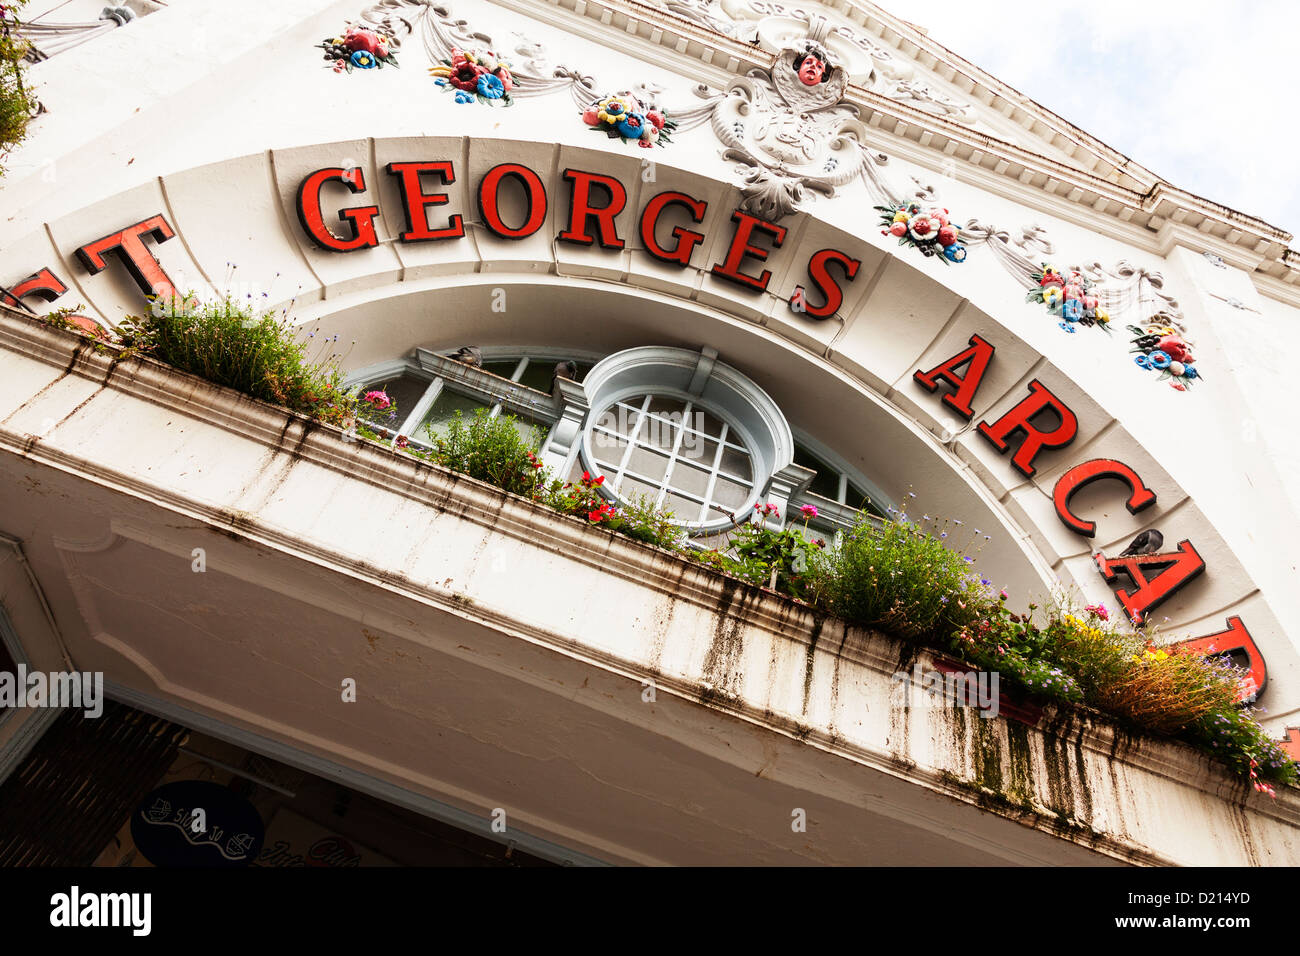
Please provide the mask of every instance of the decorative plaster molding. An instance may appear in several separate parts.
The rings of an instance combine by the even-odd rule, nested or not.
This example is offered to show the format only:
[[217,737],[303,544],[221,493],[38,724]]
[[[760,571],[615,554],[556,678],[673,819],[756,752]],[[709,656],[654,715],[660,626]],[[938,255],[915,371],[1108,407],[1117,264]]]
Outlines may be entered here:
[[[847,88],[844,103],[859,108],[859,120],[882,135],[875,145],[901,157],[912,142],[921,150],[907,149],[924,165],[936,151],[943,154],[942,163],[962,163],[963,177],[1002,195],[1022,199],[1028,192],[1038,195],[1033,201],[1050,209],[1060,207],[1062,217],[1158,251],[1159,243],[1143,238],[1143,234],[1160,233],[1172,219],[1193,227],[1186,235],[1187,248],[1229,256],[1233,253],[1255,258],[1254,272],[1259,284],[1261,292],[1300,306],[1300,253],[1285,247],[1292,235],[1267,223],[1169,185],[1135,163],[883,11],[848,0],[823,0],[822,6],[852,19],[878,40],[932,64],[931,68],[1046,142],[1074,157],[1074,166],[856,85]],[[755,68],[771,71],[775,58],[760,47],[743,42],[684,16],[681,10],[655,7],[635,0],[499,0],[504,5],[574,30],[573,16],[600,24],[587,29],[600,43],[609,29],[616,29],[621,42],[644,43],[659,51],[645,55],[679,57],[739,75]]]

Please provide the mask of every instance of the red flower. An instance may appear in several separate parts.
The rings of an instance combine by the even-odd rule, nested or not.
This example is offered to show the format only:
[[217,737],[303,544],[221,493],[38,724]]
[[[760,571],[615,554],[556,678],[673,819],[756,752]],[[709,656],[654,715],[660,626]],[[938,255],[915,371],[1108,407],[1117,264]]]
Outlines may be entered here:
[[479,77],[487,72],[486,69],[476,64],[471,63],[463,59],[462,62],[453,64],[453,72],[448,78],[451,85],[459,89],[469,92],[476,92]]

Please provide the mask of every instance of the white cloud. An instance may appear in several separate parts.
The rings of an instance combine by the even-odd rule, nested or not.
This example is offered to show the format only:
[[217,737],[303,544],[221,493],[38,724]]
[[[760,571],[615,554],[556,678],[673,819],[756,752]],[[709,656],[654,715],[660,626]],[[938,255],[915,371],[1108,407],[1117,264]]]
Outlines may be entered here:
[[1175,185],[1300,234],[1300,194],[1294,170],[1300,161],[1300,129],[1294,119],[1294,45],[1300,34],[1300,4],[1251,2],[1225,3],[1161,0],[1065,0],[1053,3],[1001,0],[997,3],[950,0],[883,0],[881,5],[895,15],[928,28],[930,36]]

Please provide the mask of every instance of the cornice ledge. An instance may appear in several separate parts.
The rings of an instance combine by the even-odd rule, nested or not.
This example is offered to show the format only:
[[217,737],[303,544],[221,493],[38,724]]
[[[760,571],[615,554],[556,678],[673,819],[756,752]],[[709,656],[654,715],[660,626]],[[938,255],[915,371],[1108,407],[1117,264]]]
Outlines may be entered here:
[[[845,99],[865,112],[864,123],[1022,184],[1155,234],[1157,249],[1169,248],[1163,230],[1166,222],[1185,223],[1188,219],[1206,239],[1192,247],[1213,253],[1278,282],[1262,285],[1291,303],[1287,288],[1300,282],[1300,254],[1288,247],[1293,235],[1278,227],[1165,182],[1151,172],[915,29],[879,8],[849,0],[826,0],[827,6],[842,13],[851,10],[861,14],[864,28],[879,38],[887,28],[936,59],[946,61],[977,87],[1011,102],[1037,117],[1055,131],[1104,159],[1113,175],[1123,175],[1150,184],[1144,193],[1116,183],[1102,176],[856,86],[850,87]],[[649,27],[649,37],[634,29],[624,32],[741,77],[751,68],[770,68],[775,57],[755,45],[743,43],[640,0],[543,0],[548,6],[610,26],[615,13]],[[664,44],[665,34],[701,44],[703,49],[693,54],[686,50],[690,43]],[[522,11],[537,9],[532,0],[499,0]],[[936,135],[947,139],[942,145],[931,146]]]

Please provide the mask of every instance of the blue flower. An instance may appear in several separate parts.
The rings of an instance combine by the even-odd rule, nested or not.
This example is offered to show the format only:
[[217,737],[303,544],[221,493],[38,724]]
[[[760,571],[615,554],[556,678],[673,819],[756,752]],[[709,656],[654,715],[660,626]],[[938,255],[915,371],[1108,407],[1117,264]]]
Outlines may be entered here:
[[446,79],[436,79],[434,84],[444,88],[448,85]]
[[1151,364],[1149,358],[1146,354],[1139,354],[1134,357],[1135,364],[1142,368],[1147,369],[1151,368]]
[[1157,369],[1166,369],[1172,363],[1172,358],[1164,351],[1158,349],[1149,353],[1147,357],[1150,363],[1150,367]]
[[955,263],[961,263],[966,259],[967,251],[963,245],[955,243],[944,248],[943,253],[945,258],[949,261]]
[[1198,377],[1198,373],[1196,369],[1193,365],[1187,364],[1185,366],[1184,377],[1189,378],[1194,378]]
[[644,133],[644,118],[640,113],[630,112],[615,125],[620,135],[629,139],[639,140]]
[[502,97],[505,91],[503,83],[499,78],[492,74],[483,74],[478,78],[477,85],[477,90],[479,94],[489,99],[498,99]]
[[466,91],[456,91],[455,96],[455,102],[459,104],[466,104],[474,102],[474,96]]
[[1065,322],[1061,322],[1057,325],[1065,331],[1072,334],[1077,330],[1071,325]]
[[362,69],[370,69],[377,67],[377,62],[374,55],[364,50],[359,50],[352,53],[351,62],[354,67]]

